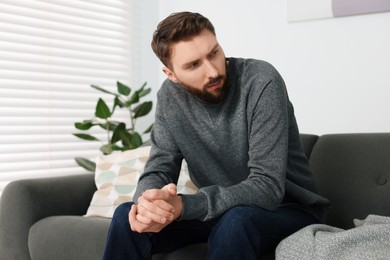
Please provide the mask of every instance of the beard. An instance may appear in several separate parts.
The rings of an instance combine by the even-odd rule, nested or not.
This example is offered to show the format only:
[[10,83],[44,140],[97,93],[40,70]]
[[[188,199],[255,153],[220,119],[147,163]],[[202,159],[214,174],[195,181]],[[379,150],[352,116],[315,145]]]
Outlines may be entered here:
[[[208,103],[215,104],[217,104],[223,102],[226,98],[229,92],[230,87],[228,83],[227,84],[227,79],[226,74],[224,75],[218,75],[217,77],[213,78],[212,78],[203,86],[201,90],[190,85],[185,84],[181,82],[178,83],[184,88],[184,89],[195,97],[199,99]],[[215,90],[214,93],[209,91],[208,90],[208,86],[219,81],[223,79],[223,84],[220,88]],[[225,66],[225,73],[227,73],[228,69],[228,65],[226,61]]]
[[[208,103],[217,104],[223,102],[226,98],[228,94],[229,90],[229,86],[226,80],[226,76],[219,75],[217,77],[210,79],[208,83],[203,86],[201,90],[194,87],[193,86],[182,83],[179,84],[188,92],[195,97],[199,99]],[[223,85],[218,89],[217,89],[213,92],[208,91],[208,86],[217,82],[221,80],[225,81],[224,82]]]

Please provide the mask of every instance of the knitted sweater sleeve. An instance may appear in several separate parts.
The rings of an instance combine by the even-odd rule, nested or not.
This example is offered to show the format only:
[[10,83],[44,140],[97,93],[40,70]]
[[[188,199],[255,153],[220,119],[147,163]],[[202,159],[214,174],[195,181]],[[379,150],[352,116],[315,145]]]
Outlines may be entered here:
[[139,179],[136,191],[133,197],[133,201],[137,203],[139,198],[143,192],[149,189],[159,189],[170,183],[177,183],[183,158],[175,143],[174,139],[166,125],[163,111],[160,106],[158,101],[155,116],[155,120],[151,134],[151,151],[143,173]]

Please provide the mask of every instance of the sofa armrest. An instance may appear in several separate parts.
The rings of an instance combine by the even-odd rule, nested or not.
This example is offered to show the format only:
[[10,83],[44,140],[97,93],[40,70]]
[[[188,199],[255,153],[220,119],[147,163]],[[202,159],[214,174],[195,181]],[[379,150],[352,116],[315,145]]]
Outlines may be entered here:
[[0,202],[0,255],[6,259],[30,259],[28,247],[28,235],[30,227],[35,223],[41,219],[49,216],[60,215],[84,215],[86,212],[94,192],[96,188],[93,174],[85,174],[83,175],[57,177],[14,181],[7,185],[2,194]]

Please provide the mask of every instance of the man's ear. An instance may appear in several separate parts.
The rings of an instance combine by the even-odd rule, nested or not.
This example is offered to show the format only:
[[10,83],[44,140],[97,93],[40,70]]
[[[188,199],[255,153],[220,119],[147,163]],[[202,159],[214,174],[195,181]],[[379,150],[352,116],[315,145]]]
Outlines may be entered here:
[[162,70],[163,70],[163,71],[169,79],[175,83],[178,83],[178,81],[175,76],[174,72],[173,72],[168,68],[164,66]]

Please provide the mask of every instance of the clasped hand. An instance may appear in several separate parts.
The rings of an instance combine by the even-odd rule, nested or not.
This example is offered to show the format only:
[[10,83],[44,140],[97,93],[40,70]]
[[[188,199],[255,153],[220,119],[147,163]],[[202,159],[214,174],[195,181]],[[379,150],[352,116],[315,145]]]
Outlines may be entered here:
[[144,232],[158,232],[176,219],[180,217],[182,209],[182,197],[176,194],[177,190],[176,185],[171,183],[165,186],[161,189],[151,189],[144,192],[138,199],[138,205],[132,205],[129,215],[129,220],[132,231],[141,233]]

